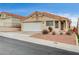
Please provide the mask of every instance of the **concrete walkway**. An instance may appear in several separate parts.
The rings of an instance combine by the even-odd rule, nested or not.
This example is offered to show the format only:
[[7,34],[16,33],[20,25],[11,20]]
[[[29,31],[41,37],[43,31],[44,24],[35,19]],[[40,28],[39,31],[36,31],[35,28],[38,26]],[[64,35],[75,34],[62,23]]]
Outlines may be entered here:
[[57,42],[53,42],[46,40],[42,40],[35,38],[33,38],[28,35],[23,34],[18,32],[0,32],[0,36],[2,36],[15,39],[18,40],[27,41],[25,42],[30,42],[42,45],[53,47],[62,49],[75,52],[79,53],[79,46],[71,45]]

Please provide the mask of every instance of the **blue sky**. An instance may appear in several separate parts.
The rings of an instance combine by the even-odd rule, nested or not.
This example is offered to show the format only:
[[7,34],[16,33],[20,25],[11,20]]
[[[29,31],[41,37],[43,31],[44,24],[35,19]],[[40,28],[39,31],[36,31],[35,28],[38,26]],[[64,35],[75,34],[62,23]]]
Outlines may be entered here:
[[67,17],[71,19],[72,21],[72,25],[75,25],[76,27],[77,19],[79,16],[79,4],[75,3],[3,3],[5,4],[1,3],[0,4],[0,11],[3,12],[8,12],[21,15],[24,16],[26,16],[30,14],[35,11],[42,11],[43,12],[44,11],[56,14],[58,15]]

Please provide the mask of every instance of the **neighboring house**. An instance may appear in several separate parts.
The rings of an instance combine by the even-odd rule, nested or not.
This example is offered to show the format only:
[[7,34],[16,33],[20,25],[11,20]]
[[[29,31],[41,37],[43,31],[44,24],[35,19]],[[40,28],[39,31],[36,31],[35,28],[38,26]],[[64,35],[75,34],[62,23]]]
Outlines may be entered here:
[[21,28],[21,20],[22,22],[25,18],[25,17],[13,14],[12,14],[5,12],[0,12],[0,31],[19,31]]
[[20,30],[25,31],[42,31],[44,29],[48,29],[48,27],[52,27],[54,31],[62,31],[60,30],[67,31],[69,29],[70,25],[70,23],[71,21],[67,18],[60,16],[56,15],[46,12],[33,12],[31,15],[27,16],[27,18],[23,21],[21,27],[22,25],[22,29]]

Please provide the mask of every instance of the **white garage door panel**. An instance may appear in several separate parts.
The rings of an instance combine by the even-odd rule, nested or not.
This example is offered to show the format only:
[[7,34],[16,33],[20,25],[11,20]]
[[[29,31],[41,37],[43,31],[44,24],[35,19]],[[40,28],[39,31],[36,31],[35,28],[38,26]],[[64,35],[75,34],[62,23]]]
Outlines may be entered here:
[[23,26],[23,31],[41,31],[42,29],[42,23],[40,22],[36,22],[38,23],[24,23]]

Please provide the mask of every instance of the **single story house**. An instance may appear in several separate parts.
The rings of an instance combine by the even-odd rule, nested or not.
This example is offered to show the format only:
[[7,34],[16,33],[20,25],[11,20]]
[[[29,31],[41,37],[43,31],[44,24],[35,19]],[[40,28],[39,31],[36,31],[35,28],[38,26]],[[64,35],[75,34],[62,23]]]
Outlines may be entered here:
[[0,31],[17,31],[21,30],[21,20],[22,22],[25,18],[25,17],[14,14],[13,14],[6,12],[0,12]]
[[67,31],[68,30],[70,26],[70,22],[71,22],[69,18],[68,20],[68,18],[56,15],[46,12],[33,12],[31,15],[27,16],[25,20],[22,22],[21,27],[22,27],[21,30],[24,31],[41,31],[45,29],[48,29],[48,27],[53,27],[51,28],[55,31],[59,31],[62,30],[63,31]]

